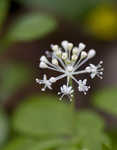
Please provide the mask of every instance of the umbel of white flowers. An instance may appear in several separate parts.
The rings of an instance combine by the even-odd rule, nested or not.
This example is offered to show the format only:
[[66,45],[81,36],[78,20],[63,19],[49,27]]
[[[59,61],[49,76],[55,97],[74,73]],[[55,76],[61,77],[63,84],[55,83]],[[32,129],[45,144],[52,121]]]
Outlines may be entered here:
[[[61,101],[64,96],[68,96],[71,102],[73,95],[74,91],[72,85],[70,85],[70,81],[71,79],[77,83],[78,89],[79,92],[83,92],[85,95],[90,88],[90,86],[87,86],[87,79],[81,80],[77,80],[76,76],[82,74],[89,74],[92,79],[96,77],[96,76],[102,79],[103,71],[102,65],[103,63],[101,60],[98,65],[90,64],[84,70],[80,70],[80,67],[90,59],[94,57],[96,55],[96,51],[94,49],[90,49],[88,52],[84,51],[86,45],[82,43],[79,43],[79,45],[74,47],[73,43],[71,43],[67,41],[62,41],[61,44],[61,48],[60,46],[51,44],[51,46],[52,52],[45,55],[46,56],[41,56],[40,61],[39,67],[44,69],[48,69],[61,73],[61,75],[57,76],[58,77],[53,76],[48,79],[47,78],[46,74],[45,73],[42,80],[36,78],[36,82],[40,84],[43,84],[44,86],[41,91],[45,91],[47,87],[48,88],[51,90],[52,90],[52,84],[63,78],[66,78],[66,84],[61,85],[60,90],[60,92],[58,92],[58,95],[61,95],[60,99]],[[51,57],[51,61],[50,59],[49,57]]]

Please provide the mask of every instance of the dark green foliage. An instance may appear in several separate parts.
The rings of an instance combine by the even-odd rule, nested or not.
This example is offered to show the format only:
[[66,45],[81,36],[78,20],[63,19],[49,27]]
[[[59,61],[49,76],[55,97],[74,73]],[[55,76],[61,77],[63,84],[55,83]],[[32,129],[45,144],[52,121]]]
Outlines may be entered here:
[[52,96],[36,96],[38,97],[34,97],[30,98],[19,107],[14,115],[14,128],[15,130],[25,134],[30,134],[36,136],[45,136],[62,135],[60,134],[67,135],[71,135],[72,133],[72,120],[73,122],[72,112],[70,107],[59,102],[57,98]]
[[1,148],[5,143],[8,138],[9,130],[9,126],[7,118],[4,112],[0,106],[0,150]]
[[97,92],[93,98],[93,102],[95,106],[111,114],[117,115],[117,88],[109,89],[110,88],[102,90],[98,92]]
[[60,141],[60,146],[56,145],[60,148],[70,146],[75,149],[75,147],[79,149],[81,144],[81,148],[86,148],[89,150],[93,150],[95,147],[95,150],[102,150],[102,148],[103,144],[109,146],[110,146],[109,140],[107,136],[104,132],[104,123],[100,117],[92,112],[89,111],[76,113],[75,117],[70,106],[71,105],[64,104],[59,102],[56,97],[51,96],[47,95],[49,96],[38,96],[27,99],[24,103],[21,104],[14,114],[13,121],[14,130],[20,134],[21,135],[35,137],[47,139],[48,138],[52,138],[56,139],[60,136],[63,142],[61,143]]
[[28,41],[36,39],[39,39],[45,36],[49,33],[55,30],[57,24],[56,23],[55,19],[52,17],[48,15],[37,13],[33,14],[30,14],[22,16],[15,20],[13,24],[9,30],[8,34],[6,38],[8,39],[6,40],[11,40],[12,42],[19,41]]
[[9,7],[9,1],[7,0],[0,0],[0,33],[1,31],[2,33],[1,28],[7,16],[8,11]]
[[46,9],[51,11],[49,12],[56,12],[54,13],[65,17],[68,19],[74,19],[79,20],[77,19],[87,13],[90,9],[94,8],[94,7],[102,1],[98,0],[86,0],[88,1],[84,0],[71,0],[73,1],[69,0],[27,0],[23,1],[25,0],[20,0],[20,2],[21,2],[27,6],[31,7],[34,6],[32,7],[36,6],[34,7],[40,6]]
[[30,69],[28,69],[24,66],[20,64],[18,65],[19,64],[14,65],[16,64],[7,64],[7,63],[3,65],[0,65],[0,70],[2,70],[2,72],[0,74],[1,83],[0,86],[0,101],[2,101],[6,100],[11,97],[13,93],[17,92],[19,88],[20,88],[27,83],[28,83],[29,80],[31,76],[31,74],[29,70]]

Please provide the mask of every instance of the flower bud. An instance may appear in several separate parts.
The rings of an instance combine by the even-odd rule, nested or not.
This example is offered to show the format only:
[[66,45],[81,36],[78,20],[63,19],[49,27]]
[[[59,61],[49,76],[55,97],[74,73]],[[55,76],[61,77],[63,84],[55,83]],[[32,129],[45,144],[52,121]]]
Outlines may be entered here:
[[77,54],[79,50],[78,49],[77,47],[74,47],[72,51],[73,54]]
[[60,49],[57,51],[56,50],[56,54],[58,57],[62,57],[61,56],[62,53]]
[[45,62],[45,63],[49,61],[47,59],[46,56],[41,56],[40,61]]
[[91,49],[88,53],[88,59],[89,59],[93,58],[96,54],[96,51],[93,49]]
[[72,60],[75,61],[76,61],[78,57],[76,56],[78,55],[72,55]]
[[40,62],[40,68],[47,68],[48,67],[46,63],[44,62]]
[[82,51],[81,54],[81,59],[83,59],[87,57],[87,53],[84,51]]
[[52,59],[52,64],[57,65],[58,65],[58,63],[57,59],[53,58],[55,59]]
[[83,43],[79,43],[79,49],[81,52],[84,48],[85,50],[86,45]]
[[62,41],[61,43],[62,47],[66,50],[68,49],[68,41]]
[[58,45],[51,45],[52,50],[54,51],[58,51],[59,49]]
[[68,50],[71,51],[73,47],[73,44],[72,43],[68,43]]
[[66,53],[62,53],[62,59],[65,60],[68,58],[68,54]]

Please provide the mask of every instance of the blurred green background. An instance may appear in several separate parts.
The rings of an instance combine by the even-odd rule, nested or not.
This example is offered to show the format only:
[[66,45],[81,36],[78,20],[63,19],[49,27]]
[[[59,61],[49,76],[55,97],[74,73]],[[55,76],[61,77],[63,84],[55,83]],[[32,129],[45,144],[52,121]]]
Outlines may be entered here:
[[[0,82],[0,150],[117,150],[117,1],[115,0],[0,0]],[[76,113],[73,112],[70,103],[67,101],[60,102],[58,97],[56,96],[59,89],[59,84],[54,86],[54,92],[47,91],[43,94],[35,82],[35,78],[42,76],[44,70],[40,70],[38,66],[40,56],[45,53],[46,50],[50,50],[49,46],[52,43],[60,44],[61,40],[67,40],[74,43],[76,46],[80,42],[87,43],[87,49],[92,48],[96,49],[98,56],[91,61],[96,63],[100,60],[104,60],[104,80],[99,80],[97,79],[93,81],[89,80],[91,86],[93,87],[86,96],[76,93],[75,98],[76,106]],[[45,72],[49,77],[53,74],[47,70]]]

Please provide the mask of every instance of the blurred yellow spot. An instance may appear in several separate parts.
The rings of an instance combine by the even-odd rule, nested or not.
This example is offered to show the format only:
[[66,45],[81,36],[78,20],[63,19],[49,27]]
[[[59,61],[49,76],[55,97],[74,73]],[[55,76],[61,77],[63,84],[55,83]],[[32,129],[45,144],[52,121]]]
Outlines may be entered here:
[[104,5],[99,6],[93,10],[94,11],[90,13],[87,18],[85,24],[86,31],[87,31],[93,35],[97,38],[99,38],[103,40],[112,40],[116,38],[117,36],[117,12],[114,7],[110,4],[102,4]]

